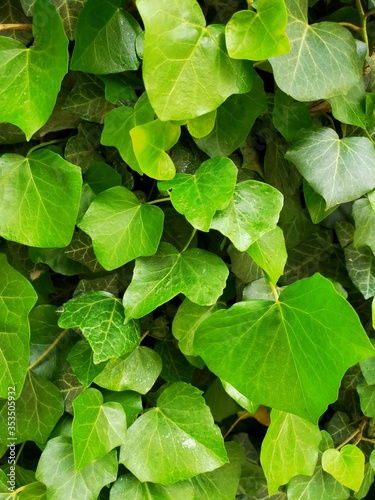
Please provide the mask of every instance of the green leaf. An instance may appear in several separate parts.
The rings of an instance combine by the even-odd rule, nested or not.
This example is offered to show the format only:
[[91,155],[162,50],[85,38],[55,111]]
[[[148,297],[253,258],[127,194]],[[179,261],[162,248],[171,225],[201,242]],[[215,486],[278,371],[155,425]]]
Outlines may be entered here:
[[267,100],[262,79],[256,74],[254,78],[253,86],[250,92],[243,94],[236,94],[229,97],[217,110],[216,122],[211,132],[205,137],[194,139],[199,148],[210,156],[228,156],[234,152],[244,142],[255,122],[256,118],[267,110]]
[[303,182],[303,189],[305,201],[312,221],[315,224],[317,224],[323,220],[335,210],[336,210],[337,206],[335,206],[327,210],[326,209],[326,203],[323,197],[315,191],[313,189],[308,183],[305,179]]
[[97,195],[104,191],[113,187],[120,186],[122,183],[122,179],[121,174],[116,171],[116,170],[105,163],[101,162],[96,162],[98,163],[93,163],[89,166],[84,175],[84,181],[88,183],[93,192]]
[[45,500],[47,491],[46,492],[46,487],[43,483],[39,482],[35,482],[28,484],[25,488],[20,491],[18,495],[18,500]]
[[104,389],[102,390],[103,398],[104,402],[115,402],[120,404],[123,408],[125,412],[127,425],[131,425],[135,421],[137,417],[143,410],[141,393],[130,391],[109,391]]
[[287,491],[288,493],[288,500],[315,500],[319,497],[319,500],[346,500],[350,495],[349,490],[324,471],[320,465],[315,470],[314,474],[311,476],[297,476],[291,479],[288,485]]
[[93,350],[93,359],[95,364],[105,361],[111,358],[119,357],[132,351],[138,345],[140,337],[139,332],[139,328],[136,322],[131,321],[124,324],[125,319],[122,305],[120,301],[112,295],[106,292],[95,292],[73,299],[64,304],[64,310],[58,321],[59,326],[63,328],[72,328],[79,327]]
[[228,23],[225,30],[227,48],[229,56],[235,59],[242,59],[259,60],[268,59],[289,52],[290,48],[289,40],[285,32],[287,25],[287,11],[284,0],[258,0],[256,7],[257,12],[249,10],[243,10],[236,12]]
[[322,465],[323,469],[334,477],[338,481],[345,486],[356,491],[358,491],[363,480],[364,474],[365,457],[362,451],[354,445],[347,444],[339,450],[335,449],[329,449],[324,452],[322,458]]
[[163,122],[159,120],[155,120],[148,123],[134,127],[130,132],[134,153],[140,168],[142,172],[155,179],[160,180],[167,180],[172,179],[175,175],[175,167],[173,161],[166,152],[177,143],[180,136],[180,126],[174,124],[170,122]]
[[82,182],[80,169],[64,160],[57,154],[45,149],[41,149],[33,152],[26,158],[16,154],[4,154],[0,159],[0,211],[1,215],[0,228],[0,233],[4,238],[19,242],[25,245],[48,248],[65,247],[71,240],[73,233],[79,206]]
[[89,344],[84,341],[78,341],[70,351],[67,357],[75,375],[83,386],[88,387],[92,383],[96,376],[98,376],[105,367],[105,362],[101,363],[95,364],[93,360],[94,353]]
[[277,86],[298,101],[311,101],[330,98],[339,95],[344,95],[357,83],[361,76],[358,66],[355,41],[350,32],[345,28],[337,23],[327,22],[317,23],[309,26],[307,22],[307,0],[285,0],[288,11],[288,24],[286,32],[290,42],[291,49],[288,53],[270,59]]
[[361,409],[364,415],[374,419],[375,415],[375,385],[368,385],[364,383],[357,385],[357,391],[360,399],[360,403]]
[[363,246],[367,246],[371,248],[372,251],[375,255],[375,213],[368,198],[356,200],[353,204],[352,213],[355,223],[355,228],[353,245],[355,248]]
[[278,301],[258,300],[237,303],[226,311],[218,311],[203,322],[195,334],[194,348],[214,373],[228,382],[252,401],[302,417],[315,423],[330,403],[336,400],[341,379],[348,368],[360,360],[375,355],[355,312],[342,296],[337,293],[330,281],[317,274],[312,277],[295,282],[282,291]]
[[71,243],[67,246],[64,252],[67,257],[72,260],[79,263],[88,268],[91,272],[95,273],[103,271],[103,268],[98,261],[94,253],[90,237],[82,231],[76,231],[73,236]]
[[[6,37],[0,37],[0,67],[1,71],[0,86],[0,121],[9,122],[21,128],[29,141],[36,131],[46,123],[53,110],[62,80],[68,69],[68,41],[64,31],[62,21],[53,5],[43,0],[38,0],[35,4],[33,29],[34,43],[33,47],[27,48],[19,41]],[[47,17],[48,22],[44,22]]]
[[179,307],[172,323],[172,332],[174,337],[178,339],[181,352],[188,356],[195,356],[194,345],[194,336],[196,331],[199,326],[205,319],[216,311],[225,307],[224,303],[216,303],[210,306],[202,306],[190,301],[187,297]]
[[133,193],[122,186],[118,186],[100,193],[94,200],[78,225],[83,230],[91,237],[95,254],[104,268],[110,270],[120,267],[138,257],[154,255],[157,250],[163,229],[164,214],[159,207],[141,203]]
[[215,157],[202,163],[194,175],[188,174],[178,174],[170,181],[159,182],[157,187],[161,190],[168,190],[172,189],[171,196],[171,201],[175,209],[180,213],[184,215],[193,227],[202,231],[209,231],[210,225],[213,217],[216,211],[224,209],[229,203],[233,195],[235,187],[237,174],[237,169],[234,163],[228,158]]
[[296,101],[290,96],[281,91],[279,88],[276,88],[273,113],[272,112],[273,123],[275,127],[287,141],[292,141],[301,130],[302,129],[307,129],[312,128],[313,122],[308,109],[304,103]]
[[192,119],[188,120],[187,124],[187,128],[192,137],[197,138],[201,138],[206,136],[211,133],[215,125],[217,115],[217,111],[216,109],[210,112]]
[[[143,414],[128,430],[125,443],[121,448],[120,460],[141,482],[148,481],[163,484],[170,484],[218,468],[228,461],[222,437],[218,427],[214,425],[213,418],[198,389],[182,382],[178,382],[167,387],[160,395],[157,402],[158,406]],[[148,453],[149,448],[153,450],[152,454]]]
[[[15,403],[16,429],[15,438],[18,444],[27,441],[36,441],[41,443],[45,443],[54,427],[64,411],[63,401],[59,390],[53,383],[31,371],[28,371],[22,391]],[[8,401],[1,401],[0,406],[0,440],[5,443],[10,436],[7,427],[8,409]],[[35,415],[39,417],[31,420],[29,415]]]
[[[26,16],[23,10],[19,0],[7,0],[3,1],[0,7],[0,22],[4,24],[28,24],[29,20]],[[4,36],[13,38],[18,40],[26,45],[30,43],[32,39],[32,35],[29,30],[25,29],[5,29],[0,33]]]
[[295,415],[273,409],[271,413],[271,424],[263,441],[261,451],[261,462],[267,479],[268,489],[270,495],[277,492],[279,486],[288,483],[290,479],[299,474],[311,476],[314,472],[318,457],[318,449],[321,438],[321,434],[318,427],[303,419]]
[[0,330],[2,340],[0,350],[0,397],[6,399],[8,396],[8,387],[14,387],[15,397],[18,397],[21,393],[26,375],[29,358],[29,345],[30,331],[28,319],[28,314],[35,304],[37,300],[37,296],[31,284],[18,272],[9,265],[5,255],[0,253],[0,268],[1,272],[0,297]]
[[171,245],[167,243],[161,243],[158,251],[153,257],[142,257],[136,260],[133,278],[123,297],[126,318],[141,318],[180,293],[182,293],[192,301],[200,305],[211,305],[215,303],[222,293],[225,286],[228,271],[223,261],[217,256],[204,250],[193,248],[180,253]]
[[129,101],[135,102],[137,99],[137,97],[131,83],[131,80],[127,78],[125,74],[111,74],[109,75],[100,75],[99,78],[104,82],[105,86],[105,96],[107,100],[113,104],[118,105],[123,105],[129,103]]
[[70,162],[81,167],[83,172],[87,171],[88,166],[92,163],[104,161],[104,159],[97,151],[100,145],[100,137],[101,129],[98,124],[90,123],[81,123],[78,127],[78,134],[70,138],[67,143],[65,149],[65,159]]
[[326,209],[356,199],[375,187],[375,173],[371,167],[375,160],[375,154],[374,147],[368,138],[362,137],[352,137],[340,139],[335,131],[329,128],[322,127],[314,131],[302,132],[298,139],[287,151],[286,158],[294,163],[299,171],[314,190],[326,200]]
[[175,342],[166,340],[157,342],[155,346],[155,350],[160,356],[162,360],[162,370],[160,376],[167,382],[177,382],[181,381],[190,383],[192,379],[194,368],[185,357],[175,344]]
[[247,249],[247,252],[252,258],[267,274],[275,285],[283,273],[287,258],[284,235],[282,230],[277,225],[274,229],[264,234]]
[[66,34],[70,40],[75,40],[75,31],[77,20],[87,0],[52,0],[52,2],[56,7],[61,18],[62,18]]
[[354,248],[352,244],[344,248],[345,261],[347,270],[350,278],[353,283],[362,294],[365,299],[372,298],[375,294],[375,257],[371,250],[367,247]]
[[123,0],[90,0],[82,10],[76,25],[76,40],[71,62],[71,69],[96,74],[106,74],[138,69],[140,62],[137,57],[135,45],[137,35],[141,32],[140,26],[130,14],[122,9]]
[[283,196],[274,188],[264,183],[250,180],[237,184],[231,203],[223,210],[216,212],[210,228],[218,230],[230,239],[236,248],[241,251],[245,251],[258,239],[267,232],[275,228],[279,217],[283,202]]
[[104,127],[101,138],[101,144],[116,147],[124,161],[134,170],[141,174],[143,174],[134,153],[130,132],[135,127],[153,121],[154,117],[154,111],[149,102],[146,91],[144,92],[138,100],[133,108],[124,106],[110,111],[106,116],[104,122]]
[[91,500],[97,500],[100,490],[106,485],[116,480],[118,466],[116,452],[112,451],[104,457],[89,465],[80,471],[76,472],[74,468],[73,447],[69,438],[61,436],[50,440],[42,454],[39,461],[36,473],[36,478],[47,486],[48,496],[49,500],[65,500],[70,499]]
[[164,485],[139,481],[136,477],[129,473],[119,477],[111,488],[110,493],[110,500],[144,500],[148,499],[167,500],[195,500],[195,498],[193,487],[186,481],[182,481],[169,485]]
[[161,371],[162,367],[162,362],[160,356],[153,350],[142,346],[134,349],[130,354],[125,357],[117,359],[111,359],[106,365],[99,375],[93,381],[101,387],[111,390],[118,391],[130,390],[145,394],[150,391]]
[[137,0],[137,6],[145,25],[145,32],[143,66],[143,76],[146,89],[155,112],[162,121],[191,119],[214,110],[232,94],[245,93],[251,89],[253,70],[251,63],[230,59],[226,51],[223,25],[212,25],[207,27],[203,14],[196,0],[153,0],[152,5],[146,0]]
[[72,430],[73,451],[74,457],[75,471],[78,471],[98,460],[106,455],[114,448],[121,445],[125,442],[126,426],[126,416],[123,408],[120,403],[110,402],[103,404],[103,396],[98,390],[91,388],[84,391],[73,401],[74,415]]

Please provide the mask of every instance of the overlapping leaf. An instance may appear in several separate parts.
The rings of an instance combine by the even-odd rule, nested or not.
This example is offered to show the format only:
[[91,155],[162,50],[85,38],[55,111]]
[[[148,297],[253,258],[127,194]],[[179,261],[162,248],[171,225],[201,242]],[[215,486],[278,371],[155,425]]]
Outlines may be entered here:
[[216,212],[211,225],[211,229],[216,229],[229,238],[238,250],[244,251],[265,233],[275,228],[278,220],[283,203],[283,197],[280,192],[271,186],[257,181],[243,181],[237,185],[232,200],[228,206],[223,210]]
[[334,477],[337,481],[355,491],[358,491],[361,485],[364,475],[365,456],[359,448],[350,444],[346,444],[341,450],[333,449],[329,449],[324,452],[322,458],[322,465],[323,469]]
[[57,8],[59,14],[63,21],[65,30],[67,35],[70,40],[74,40],[75,36],[75,30],[78,17],[87,1],[88,0],[52,0],[52,2]]
[[366,246],[370,247],[373,253],[375,254],[375,212],[368,198],[355,200],[352,210],[356,228],[355,228],[353,245],[356,247]]
[[157,252],[154,256],[140,258],[136,260],[133,278],[123,297],[123,302],[127,318],[141,318],[180,293],[184,294],[192,301],[200,305],[211,305],[215,303],[223,291],[228,273],[227,269],[223,261],[216,255],[201,249],[193,248],[180,253],[171,245],[167,243],[161,243]]
[[196,353],[201,356],[212,371],[232,385],[251,400],[287,412],[293,413],[314,423],[325,410],[328,404],[336,400],[341,379],[347,368],[364,358],[374,356],[374,351],[354,311],[328,280],[317,274],[312,277],[295,282],[282,291],[278,301],[258,300],[237,303],[226,311],[218,311],[203,322],[196,332],[194,345]]
[[59,319],[59,326],[63,328],[70,328],[79,327],[93,350],[93,358],[95,364],[105,361],[111,358],[117,358],[132,351],[139,344],[139,329],[137,323],[133,321],[128,322],[124,325],[124,312],[120,301],[111,294],[104,292],[95,292],[73,299],[65,303],[63,312]]
[[172,189],[171,196],[171,200],[174,207],[178,212],[184,215],[193,227],[202,231],[208,231],[213,217],[216,211],[224,209],[229,204],[234,192],[237,173],[237,169],[233,162],[227,158],[216,157],[206,161],[199,168],[194,175],[188,174],[177,174],[171,181],[159,182],[158,187],[162,190],[168,190]]
[[94,251],[99,261],[105,269],[110,270],[117,268],[138,257],[153,255],[157,250],[163,229],[164,215],[160,208],[147,204],[142,204],[133,193],[122,186],[118,186],[100,193],[94,200],[78,225],[84,231],[92,238]]
[[[62,21],[54,6],[44,0],[37,0],[34,7],[34,16],[33,33],[35,41],[33,47],[27,48],[17,40],[7,37],[0,37],[0,121],[9,122],[21,128],[29,141],[36,131],[46,123],[53,110],[62,80],[68,69],[68,41],[65,34]],[[49,22],[43,22],[47,18]]]
[[375,153],[374,146],[368,138],[362,137],[351,137],[340,139],[335,131],[329,128],[323,127],[314,131],[302,132],[298,139],[287,151],[286,158],[294,163],[299,171],[315,191],[325,199],[327,209],[339,204],[355,200],[375,187],[375,170],[371,167],[375,161]]
[[213,25],[206,27],[206,21],[197,0],[154,0],[151,5],[147,0],[138,0],[137,5],[145,25],[145,34],[143,64],[143,76],[146,89],[155,112],[161,120],[182,120],[194,118],[214,110],[231,95],[248,92],[251,88],[253,71],[251,63],[244,61],[237,61],[229,58],[225,46],[224,25]]
[[[139,480],[163,484],[170,484],[206,472],[211,471],[223,465],[228,461],[222,437],[218,427],[214,425],[213,418],[198,389],[182,382],[178,382],[167,387],[158,398],[157,406],[141,416],[128,430],[125,443],[121,448],[120,460]],[[149,454],[150,447],[154,453]],[[148,431],[154,429],[153,434]]]

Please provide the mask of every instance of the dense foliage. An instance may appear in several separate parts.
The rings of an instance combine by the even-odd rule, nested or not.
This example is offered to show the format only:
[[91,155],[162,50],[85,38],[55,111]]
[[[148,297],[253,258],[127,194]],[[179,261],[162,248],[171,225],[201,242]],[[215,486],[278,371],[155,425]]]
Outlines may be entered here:
[[167,499],[178,500],[330,500],[374,498],[375,444],[375,305],[375,114],[374,1],[274,0],[1,0],[0,5],[0,371],[0,498],[28,500]]

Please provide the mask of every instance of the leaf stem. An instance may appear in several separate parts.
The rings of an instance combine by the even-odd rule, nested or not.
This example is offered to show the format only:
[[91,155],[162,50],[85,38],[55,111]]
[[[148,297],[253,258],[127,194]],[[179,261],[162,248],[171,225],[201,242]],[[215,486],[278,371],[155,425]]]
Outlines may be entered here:
[[223,439],[226,439],[228,436],[238,424],[241,421],[251,417],[252,415],[247,411],[246,411],[240,415],[237,419],[230,427],[226,433],[224,434]]
[[356,0],[356,8],[357,8],[360,19],[361,24],[362,38],[365,43],[366,43],[367,47],[367,55],[369,55],[369,43],[367,31],[367,16],[364,11],[362,3],[362,0]]
[[66,141],[66,139],[56,139],[46,142],[42,142],[39,144],[33,147],[28,151],[28,155],[29,155],[34,151],[43,147],[50,145],[55,144]]
[[32,24],[0,24],[0,31],[11,30],[28,30],[32,29]]
[[155,199],[157,200],[148,201],[147,204],[155,204],[167,201],[170,201],[170,197],[164,197],[166,198]]
[[351,23],[347,22],[339,22],[340,25],[347,27],[353,30],[358,32],[362,30],[362,28]]
[[140,339],[140,343],[139,341],[140,345],[144,339],[150,332],[150,330],[146,330],[148,331],[144,332]]
[[67,330],[63,330],[53,342],[40,356],[29,365],[28,370],[30,370],[34,368],[40,361],[46,357],[51,350],[55,347],[66,334],[69,330],[70,329],[65,329]]
[[27,442],[23,442],[20,447],[15,458],[15,460],[14,464],[16,465],[21,454],[26,443]]
[[365,14],[365,18],[367,19],[369,17],[373,15],[375,15],[375,10],[371,10]]
[[194,228],[194,229],[188,241],[180,253],[182,253],[187,250],[187,249],[192,241],[197,231],[198,230]]
[[360,425],[358,427],[352,434],[336,447],[337,450],[341,449],[342,447],[348,443],[357,436],[357,437],[353,445],[357,445],[361,440],[367,440],[369,439],[363,437],[363,432],[368,422],[368,418],[364,418]]

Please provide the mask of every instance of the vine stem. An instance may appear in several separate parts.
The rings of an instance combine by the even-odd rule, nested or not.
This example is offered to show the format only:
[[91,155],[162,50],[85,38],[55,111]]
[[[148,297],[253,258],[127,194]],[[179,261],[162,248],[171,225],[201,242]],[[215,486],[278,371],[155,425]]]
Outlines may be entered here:
[[367,47],[367,55],[369,55],[369,43],[367,31],[367,17],[369,17],[365,14],[364,9],[362,4],[362,0],[355,0],[356,2],[356,8],[357,8],[360,19],[361,24],[362,38],[365,43],[366,43]]
[[246,411],[238,417],[236,421],[232,424],[228,430],[224,435],[223,437],[225,440],[228,436],[238,424],[241,421],[251,417],[252,415],[247,411]]
[[155,204],[167,201],[170,201],[170,197],[164,197],[166,198],[155,199],[157,200],[148,201],[147,204]]
[[339,24],[343,26],[347,27],[353,30],[358,32],[362,30],[362,28],[351,23],[347,22],[340,22]]
[[59,143],[66,141],[66,139],[57,139],[46,142],[42,142],[39,144],[33,147],[28,151],[28,155],[32,153],[34,151],[43,147]]
[[26,30],[32,29],[32,24],[0,24],[0,31],[7,30],[19,30],[28,29]]
[[69,330],[67,329],[62,331],[54,341],[40,356],[29,365],[28,370],[30,370],[34,368],[44,357],[48,355],[48,354],[60,341],[66,334]]
[[193,239],[197,231],[198,230],[194,228],[194,229],[188,241],[181,252],[181,253],[185,251],[189,246]]
[[20,447],[15,458],[15,463],[14,461],[15,465],[16,465],[21,454],[26,443],[27,442],[23,442]]
[[150,332],[150,330],[146,330],[148,331],[144,332],[140,339],[140,343],[139,341],[140,345],[144,339]]

